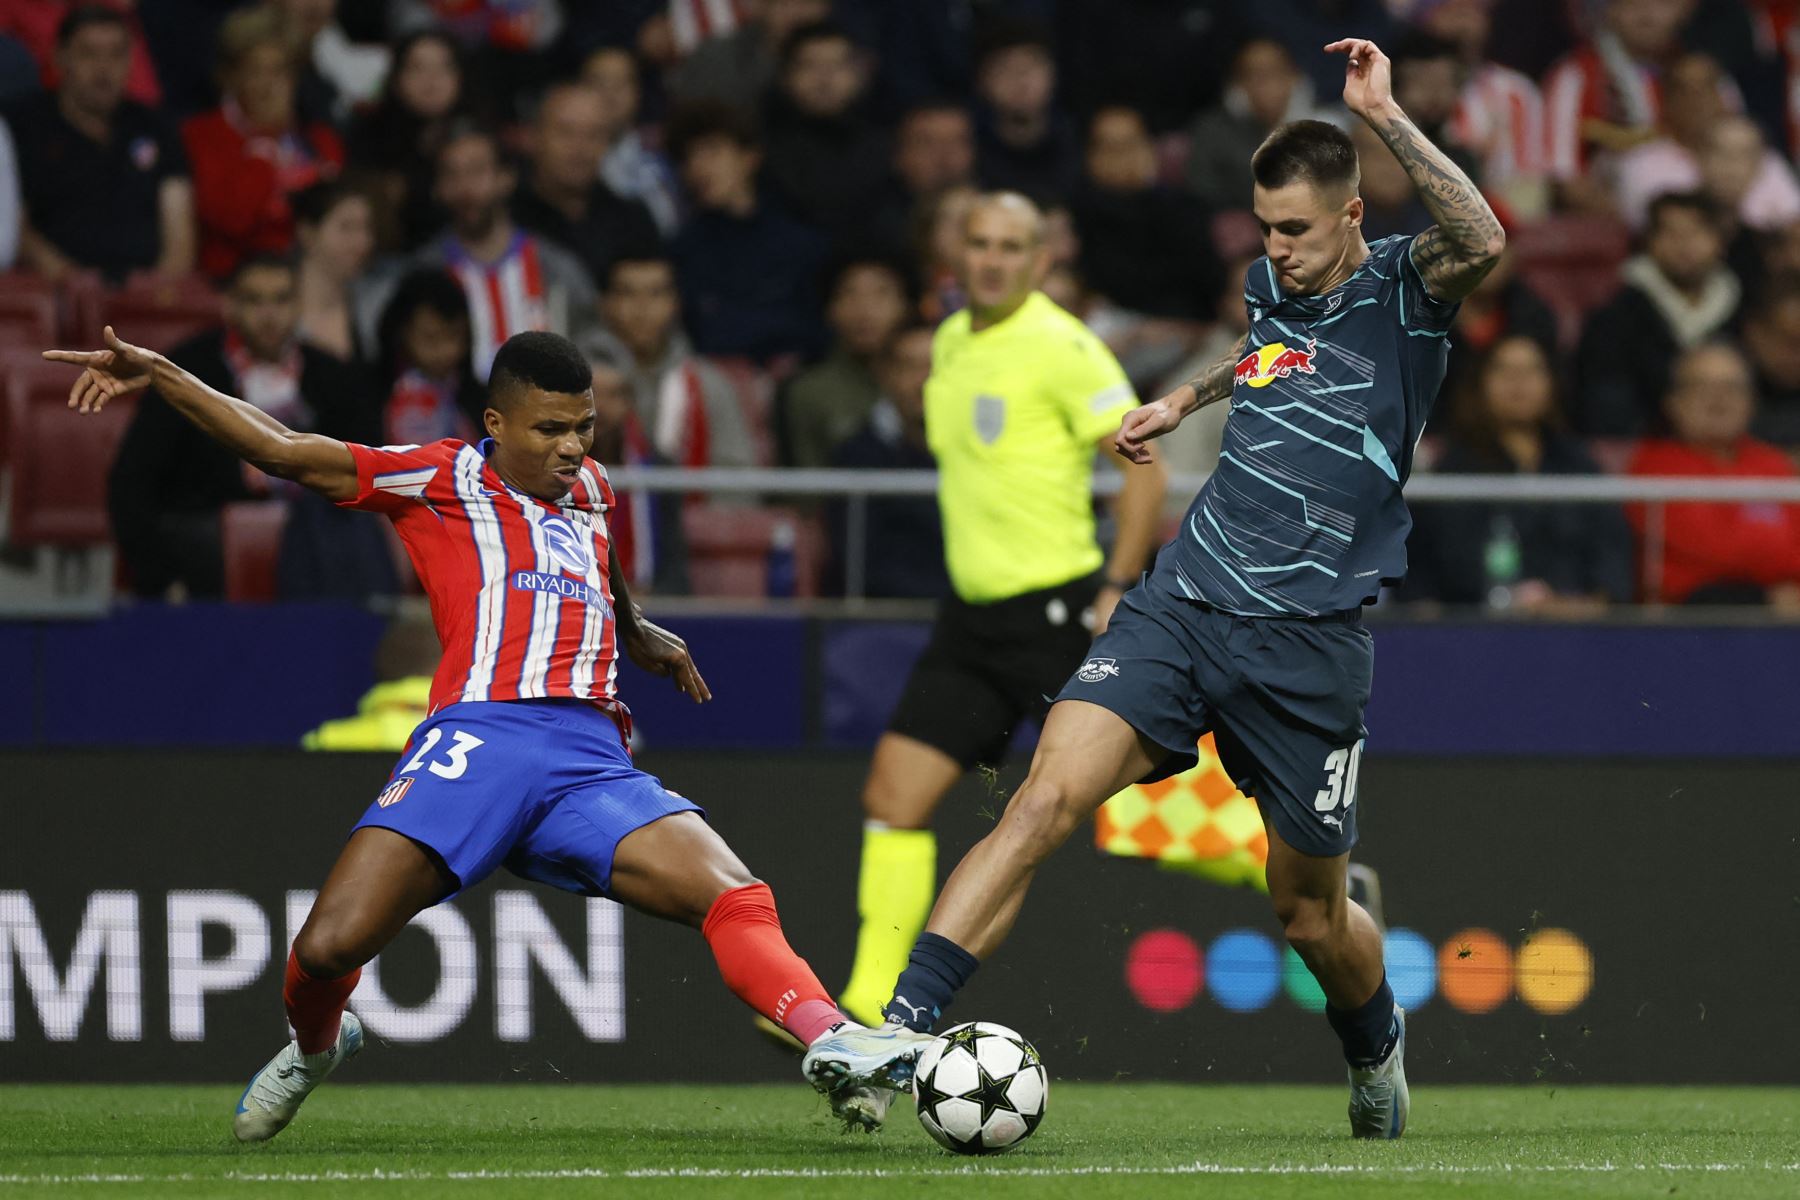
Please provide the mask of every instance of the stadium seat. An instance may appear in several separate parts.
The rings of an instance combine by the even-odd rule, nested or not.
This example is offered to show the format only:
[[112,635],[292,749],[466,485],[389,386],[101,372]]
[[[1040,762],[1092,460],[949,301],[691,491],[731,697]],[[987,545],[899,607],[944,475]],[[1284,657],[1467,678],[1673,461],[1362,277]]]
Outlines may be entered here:
[[1517,260],[1519,278],[1557,314],[1561,342],[1567,348],[1575,347],[1586,315],[1610,299],[1620,286],[1619,269],[1630,253],[1629,234],[1623,225],[1610,218],[1562,215],[1521,227],[1509,235],[1509,244]]
[[0,278],[0,348],[36,351],[50,348],[56,343],[57,325],[57,301],[54,293],[42,290],[8,288],[7,284],[18,277]]
[[137,403],[134,395],[114,399],[98,414],[81,415],[67,408],[68,391],[73,380],[71,368],[15,354],[0,362],[6,381],[6,425],[0,444],[5,447],[10,517],[7,541],[14,546],[52,545],[83,546],[105,544],[111,536],[106,504],[106,478]]
[[220,516],[225,598],[232,602],[267,602],[276,599],[277,570],[283,533],[288,517],[287,505],[280,501],[234,502],[225,506]]
[[690,505],[683,510],[683,526],[687,542],[691,588],[695,595],[727,597],[761,597],[767,595],[769,555],[777,527],[791,523],[797,535],[794,551],[796,596],[816,597],[826,553],[826,538],[815,521],[789,508],[743,508],[714,505]]
[[89,283],[71,289],[72,326],[66,332],[75,344],[97,343],[103,326],[111,324],[122,339],[164,353],[183,341],[219,325],[222,319],[222,300],[203,280],[197,278],[172,282],[138,278],[112,291]]

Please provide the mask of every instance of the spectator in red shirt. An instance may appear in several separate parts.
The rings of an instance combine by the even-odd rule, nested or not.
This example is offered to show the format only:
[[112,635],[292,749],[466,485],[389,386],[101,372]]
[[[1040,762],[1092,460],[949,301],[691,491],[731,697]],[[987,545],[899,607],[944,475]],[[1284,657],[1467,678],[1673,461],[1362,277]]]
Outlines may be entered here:
[[297,49],[280,10],[260,6],[235,12],[221,25],[218,61],[225,98],[219,108],[191,119],[182,128],[194,177],[201,236],[200,269],[217,279],[227,276],[247,254],[287,252],[294,238],[294,216],[288,198],[303,187],[336,174],[345,156],[336,132],[322,123],[304,124],[296,118]]
[[[1630,505],[1628,514],[1641,539],[1652,598],[1679,603],[1772,603],[1785,610],[1800,611],[1800,506],[1757,503],[1687,502],[1665,504],[1659,547],[1647,540],[1647,505]],[[1747,435],[1756,406],[1750,367],[1736,347],[1712,342],[1689,350],[1678,360],[1665,407],[1674,436],[1645,442],[1629,466],[1629,473],[1638,476],[1788,479],[1796,475],[1795,465],[1781,450]]]

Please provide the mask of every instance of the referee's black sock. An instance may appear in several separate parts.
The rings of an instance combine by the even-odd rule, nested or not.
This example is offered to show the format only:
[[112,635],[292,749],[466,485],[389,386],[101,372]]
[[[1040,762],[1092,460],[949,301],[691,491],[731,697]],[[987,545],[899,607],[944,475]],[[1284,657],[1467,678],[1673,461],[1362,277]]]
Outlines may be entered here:
[[980,964],[977,959],[948,939],[926,931],[920,935],[895,986],[894,996],[884,1009],[884,1017],[919,1032],[928,1032]]

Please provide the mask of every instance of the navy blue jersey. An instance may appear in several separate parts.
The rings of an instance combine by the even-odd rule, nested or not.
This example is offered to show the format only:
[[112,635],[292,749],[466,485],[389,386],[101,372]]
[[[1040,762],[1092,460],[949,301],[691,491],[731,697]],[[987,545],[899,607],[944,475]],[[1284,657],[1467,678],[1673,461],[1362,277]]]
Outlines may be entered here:
[[1367,258],[1345,282],[1323,295],[1284,295],[1267,257],[1249,268],[1244,292],[1250,323],[1245,355],[1238,364],[1218,467],[1193,502],[1174,541],[1160,553],[1151,582],[1169,592],[1241,615],[1311,616],[1349,610],[1374,600],[1382,583],[1399,581],[1406,571],[1405,542],[1412,522],[1401,495],[1421,430],[1444,375],[1448,331],[1458,306],[1430,297],[1411,258],[1412,236],[1393,236],[1371,244]]

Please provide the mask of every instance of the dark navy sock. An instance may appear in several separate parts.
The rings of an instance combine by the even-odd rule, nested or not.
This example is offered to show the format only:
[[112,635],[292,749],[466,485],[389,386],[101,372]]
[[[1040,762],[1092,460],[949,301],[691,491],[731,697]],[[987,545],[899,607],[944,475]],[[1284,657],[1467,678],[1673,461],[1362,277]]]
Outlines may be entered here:
[[884,1017],[920,1032],[928,1032],[980,964],[976,958],[946,938],[927,932],[920,935],[896,984],[894,997],[884,1009]]
[[1398,1028],[1394,1014],[1394,997],[1384,972],[1381,984],[1368,1002],[1353,1010],[1338,1009],[1328,1003],[1325,1011],[1329,1022],[1341,1040],[1347,1062],[1354,1067],[1369,1067],[1380,1063],[1391,1051],[1398,1037]]

